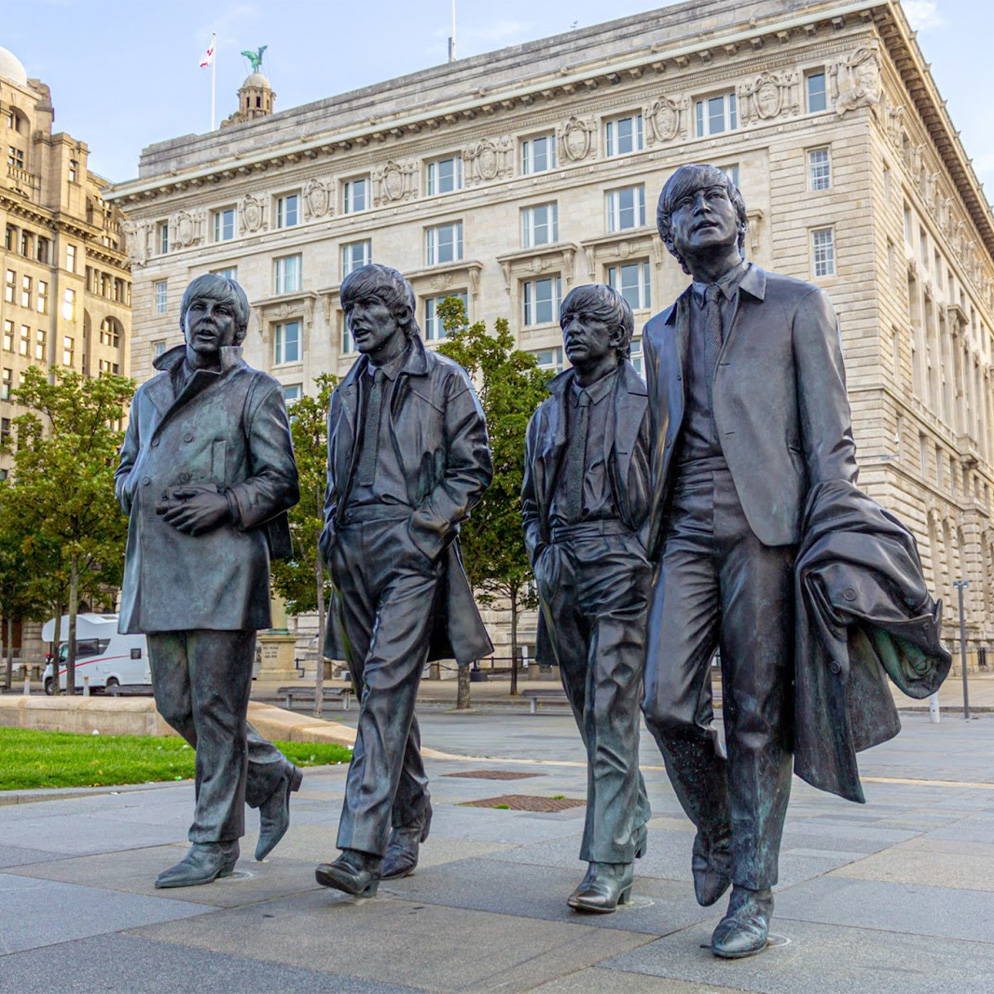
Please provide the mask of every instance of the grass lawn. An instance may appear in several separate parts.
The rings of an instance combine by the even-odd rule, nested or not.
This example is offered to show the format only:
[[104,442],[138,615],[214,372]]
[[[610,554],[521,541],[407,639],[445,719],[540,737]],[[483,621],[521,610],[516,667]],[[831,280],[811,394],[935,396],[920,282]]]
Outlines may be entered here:
[[[112,785],[186,779],[194,776],[194,751],[180,738],[129,735],[111,736],[28,730],[0,727],[0,790]],[[352,751],[344,746],[327,743],[275,742],[276,746],[297,766],[310,766],[349,762]]]

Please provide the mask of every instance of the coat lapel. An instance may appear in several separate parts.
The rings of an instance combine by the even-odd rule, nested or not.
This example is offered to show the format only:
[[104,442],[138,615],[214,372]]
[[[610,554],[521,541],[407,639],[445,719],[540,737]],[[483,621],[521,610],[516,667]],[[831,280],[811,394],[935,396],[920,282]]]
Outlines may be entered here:
[[618,479],[623,485],[627,482],[632,456],[637,440],[642,421],[643,412],[642,405],[632,401],[632,397],[647,397],[647,389],[630,363],[625,361],[620,369],[614,392],[614,422],[613,429],[605,440],[605,457],[610,457],[610,450],[613,445],[617,466]]

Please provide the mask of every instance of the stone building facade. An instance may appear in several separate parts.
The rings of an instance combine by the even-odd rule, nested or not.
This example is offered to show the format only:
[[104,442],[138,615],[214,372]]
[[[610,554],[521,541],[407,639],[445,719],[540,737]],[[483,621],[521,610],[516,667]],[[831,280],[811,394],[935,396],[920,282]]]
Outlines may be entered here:
[[[138,177],[110,194],[130,215],[128,234],[135,275],[134,375],[146,377],[154,354],[178,340],[178,299],[189,278],[208,270],[235,273],[254,304],[246,357],[276,375],[292,399],[324,371],[344,373],[356,357],[344,326],[337,290],[348,269],[370,259],[396,266],[412,280],[428,344],[440,337],[435,308],[444,294],[463,294],[471,319],[507,317],[520,345],[551,369],[563,364],[556,305],[573,284],[606,281],[623,289],[641,323],[681,292],[687,281],[654,232],[655,199],[670,170],[689,161],[714,161],[738,179],[749,208],[748,256],[765,267],[813,281],[828,290],[840,314],[863,486],[915,529],[928,576],[945,602],[955,607],[953,580],[968,579],[968,635],[975,646],[994,643],[994,407],[991,390],[994,313],[994,221],[901,8],[891,0],[707,0],[670,7],[445,65],[211,133],[163,142],[143,150]],[[506,635],[498,631],[498,652],[507,656]],[[945,612],[952,635],[955,609]]]

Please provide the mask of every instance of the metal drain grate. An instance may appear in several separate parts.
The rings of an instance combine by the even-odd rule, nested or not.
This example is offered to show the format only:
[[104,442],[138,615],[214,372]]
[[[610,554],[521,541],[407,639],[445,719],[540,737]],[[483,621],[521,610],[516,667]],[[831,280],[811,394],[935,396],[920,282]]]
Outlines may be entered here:
[[457,772],[442,775],[448,777],[473,778],[489,780],[515,780],[543,776],[546,774],[503,770],[474,770],[476,771]]
[[562,797],[551,797],[532,795],[511,794],[480,800],[464,802],[462,806],[472,806],[488,808],[497,808],[521,811],[544,812],[556,812],[575,807],[585,806],[585,800]]

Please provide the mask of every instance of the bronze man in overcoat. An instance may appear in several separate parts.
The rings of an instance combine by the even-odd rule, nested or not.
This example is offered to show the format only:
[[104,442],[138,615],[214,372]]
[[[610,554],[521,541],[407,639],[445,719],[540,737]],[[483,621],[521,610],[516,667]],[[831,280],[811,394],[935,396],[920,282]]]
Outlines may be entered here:
[[322,547],[334,584],[324,656],[346,660],[362,699],[356,741],[348,775],[337,844],[343,855],[315,871],[319,883],[354,894],[374,894],[380,879],[410,874],[430,826],[431,808],[414,706],[423,667],[428,659],[453,658],[464,664],[492,652],[459,555],[458,529],[491,481],[492,467],[483,412],[467,373],[453,361],[425,348],[417,329],[414,292],[399,272],[373,263],[355,270],[343,281],[340,293],[348,326],[361,356],[331,396],[328,424],[328,474]]
[[187,857],[157,877],[157,888],[204,884],[233,871],[244,829],[244,802],[261,809],[261,829],[255,858],[263,859],[287,830],[289,794],[300,786],[300,772],[246,722],[257,629],[270,628],[269,540],[289,536],[284,512],[298,501],[298,482],[282,388],[272,377],[247,365],[240,355],[249,315],[248,300],[238,283],[213,274],[195,278],[182,297],[181,320],[185,343],[164,353],[153,362],[159,373],[136,390],[116,477],[117,499],[130,520],[118,630],[146,633],[156,706],[166,721],[196,749],[196,808]]

